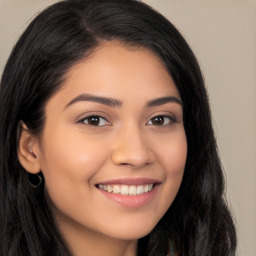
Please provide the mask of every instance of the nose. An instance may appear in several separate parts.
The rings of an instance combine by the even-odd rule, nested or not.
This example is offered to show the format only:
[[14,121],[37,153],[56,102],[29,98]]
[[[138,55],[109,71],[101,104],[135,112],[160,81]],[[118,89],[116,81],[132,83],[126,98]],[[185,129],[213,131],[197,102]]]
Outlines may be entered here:
[[139,168],[153,163],[154,159],[154,154],[152,149],[149,145],[149,141],[147,140],[147,136],[140,129],[131,127],[127,127],[125,130],[120,133],[116,140],[114,148],[112,152],[112,162],[117,165],[129,165],[134,168]]

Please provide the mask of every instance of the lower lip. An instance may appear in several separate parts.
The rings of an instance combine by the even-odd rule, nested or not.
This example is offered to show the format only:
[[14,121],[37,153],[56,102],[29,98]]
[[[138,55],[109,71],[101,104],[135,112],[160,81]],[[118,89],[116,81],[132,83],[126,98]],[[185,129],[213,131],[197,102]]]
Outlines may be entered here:
[[126,195],[111,193],[105,191],[100,189],[98,189],[101,193],[109,199],[112,200],[125,207],[132,208],[137,208],[145,206],[149,204],[154,198],[158,190],[159,185],[155,186],[154,186],[152,190],[149,192],[137,195]]

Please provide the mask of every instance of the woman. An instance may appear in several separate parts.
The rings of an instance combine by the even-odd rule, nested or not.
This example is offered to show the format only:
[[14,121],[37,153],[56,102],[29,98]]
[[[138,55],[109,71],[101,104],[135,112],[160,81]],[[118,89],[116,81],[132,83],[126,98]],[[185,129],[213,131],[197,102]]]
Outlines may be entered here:
[[146,5],[135,0],[107,0],[103,1],[83,0],[69,0],[60,2],[46,9],[30,24],[15,46],[7,63],[1,81],[0,105],[1,219],[1,255],[61,255],[201,255],[235,255],[236,237],[234,225],[223,196],[224,186],[222,171],[212,127],[207,95],[198,63],[186,42],[170,22]]

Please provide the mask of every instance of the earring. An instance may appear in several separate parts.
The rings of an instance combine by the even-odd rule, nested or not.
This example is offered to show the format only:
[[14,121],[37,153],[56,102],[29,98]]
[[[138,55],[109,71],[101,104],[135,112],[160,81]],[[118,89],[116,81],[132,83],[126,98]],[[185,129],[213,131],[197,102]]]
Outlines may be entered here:
[[38,188],[41,184],[43,179],[39,174],[35,175],[29,174],[27,175],[27,179],[29,183],[33,188]]

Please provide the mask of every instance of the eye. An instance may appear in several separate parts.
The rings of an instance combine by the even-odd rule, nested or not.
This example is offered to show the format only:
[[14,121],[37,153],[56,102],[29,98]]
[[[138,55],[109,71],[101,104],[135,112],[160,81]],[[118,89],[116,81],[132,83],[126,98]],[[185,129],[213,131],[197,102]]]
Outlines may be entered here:
[[103,117],[95,115],[91,115],[93,116],[89,116],[85,118],[84,118],[78,122],[93,126],[103,126],[110,125],[110,123]]
[[150,119],[147,123],[147,125],[162,126],[171,125],[173,123],[177,122],[176,118],[172,116],[159,115],[157,116],[156,116]]

